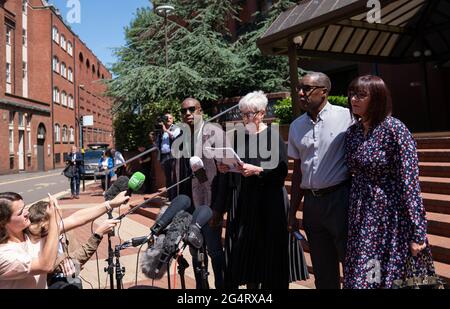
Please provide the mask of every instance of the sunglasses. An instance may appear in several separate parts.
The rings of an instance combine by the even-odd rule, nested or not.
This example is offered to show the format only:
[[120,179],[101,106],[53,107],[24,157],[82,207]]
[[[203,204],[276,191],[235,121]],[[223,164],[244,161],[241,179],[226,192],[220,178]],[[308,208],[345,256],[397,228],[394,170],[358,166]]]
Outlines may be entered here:
[[195,112],[198,109],[194,106],[190,106],[192,107],[185,108],[181,108],[181,112],[183,115],[187,114],[187,112],[188,110],[191,114]]
[[304,85],[299,85],[297,88],[297,92],[303,91],[303,93],[308,94],[313,91],[317,89],[326,89],[326,87],[322,86]]

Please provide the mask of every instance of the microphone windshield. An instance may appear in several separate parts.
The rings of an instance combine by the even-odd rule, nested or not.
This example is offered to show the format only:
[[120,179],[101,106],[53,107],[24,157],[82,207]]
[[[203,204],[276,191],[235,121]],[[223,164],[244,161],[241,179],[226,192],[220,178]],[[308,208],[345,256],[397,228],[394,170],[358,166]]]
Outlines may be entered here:
[[189,197],[185,195],[179,195],[172,200],[171,205],[167,209],[155,223],[151,228],[153,234],[157,235],[170,223],[177,213],[183,210],[187,210],[191,205],[191,201]]
[[117,178],[117,179],[105,193],[104,197],[106,202],[107,201],[114,199],[120,192],[125,191],[129,188],[128,187],[129,178],[125,176],[121,176]]
[[135,192],[137,191],[141,188],[145,181],[145,176],[143,173],[139,172],[135,172],[131,177],[128,182],[128,189],[130,189]]

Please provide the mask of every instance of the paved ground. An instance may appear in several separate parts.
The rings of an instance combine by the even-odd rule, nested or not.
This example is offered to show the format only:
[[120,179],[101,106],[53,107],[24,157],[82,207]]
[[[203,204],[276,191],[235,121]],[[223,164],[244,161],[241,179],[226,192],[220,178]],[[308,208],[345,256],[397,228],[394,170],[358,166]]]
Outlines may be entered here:
[[[47,197],[47,193],[56,194],[66,191],[70,192],[70,184],[68,179],[63,175],[61,175],[62,169],[55,169],[47,172],[23,173],[8,175],[4,175],[0,176],[0,192],[5,192],[9,191],[16,192],[22,195],[26,204],[30,204]],[[87,181],[86,183],[92,183],[92,181]]]

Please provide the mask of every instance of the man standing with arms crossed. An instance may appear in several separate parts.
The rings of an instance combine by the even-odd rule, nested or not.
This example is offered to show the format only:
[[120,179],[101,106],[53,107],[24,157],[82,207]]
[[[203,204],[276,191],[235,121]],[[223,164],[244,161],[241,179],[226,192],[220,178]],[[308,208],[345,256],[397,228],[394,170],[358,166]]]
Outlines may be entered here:
[[300,206],[301,200],[305,196],[303,211],[303,224],[309,243],[316,288],[321,289],[340,289],[339,262],[343,262],[345,257],[347,234],[347,218],[350,182],[350,176],[345,163],[344,138],[346,130],[352,123],[352,118],[348,109],[338,106],[331,105],[328,101],[328,96],[331,89],[330,79],[325,74],[313,72],[304,76],[299,82],[298,91],[300,104],[305,113],[294,121],[290,127],[288,146],[288,156],[294,159],[294,168],[292,180],[291,199],[288,229],[292,232],[299,229],[295,215]]

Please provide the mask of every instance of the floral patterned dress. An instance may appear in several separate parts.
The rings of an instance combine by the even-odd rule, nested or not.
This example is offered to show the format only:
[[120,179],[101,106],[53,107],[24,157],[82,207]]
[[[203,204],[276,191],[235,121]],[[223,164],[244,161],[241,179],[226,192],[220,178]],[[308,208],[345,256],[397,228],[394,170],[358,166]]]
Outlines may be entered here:
[[[394,280],[403,279],[411,274],[408,270],[407,261],[411,261],[417,275],[435,274],[429,246],[420,253],[417,258],[411,256],[409,246],[410,242],[423,243],[426,239],[427,222],[420,192],[418,161],[415,142],[411,134],[402,122],[392,117],[388,117],[365,136],[362,124],[357,122],[347,130],[345,143],[347,164],[352,175],[349,212],[349,231],[346,257],[344,267],[344,288],[391,288]],[[431,257],[425,260],[424,256]]]

